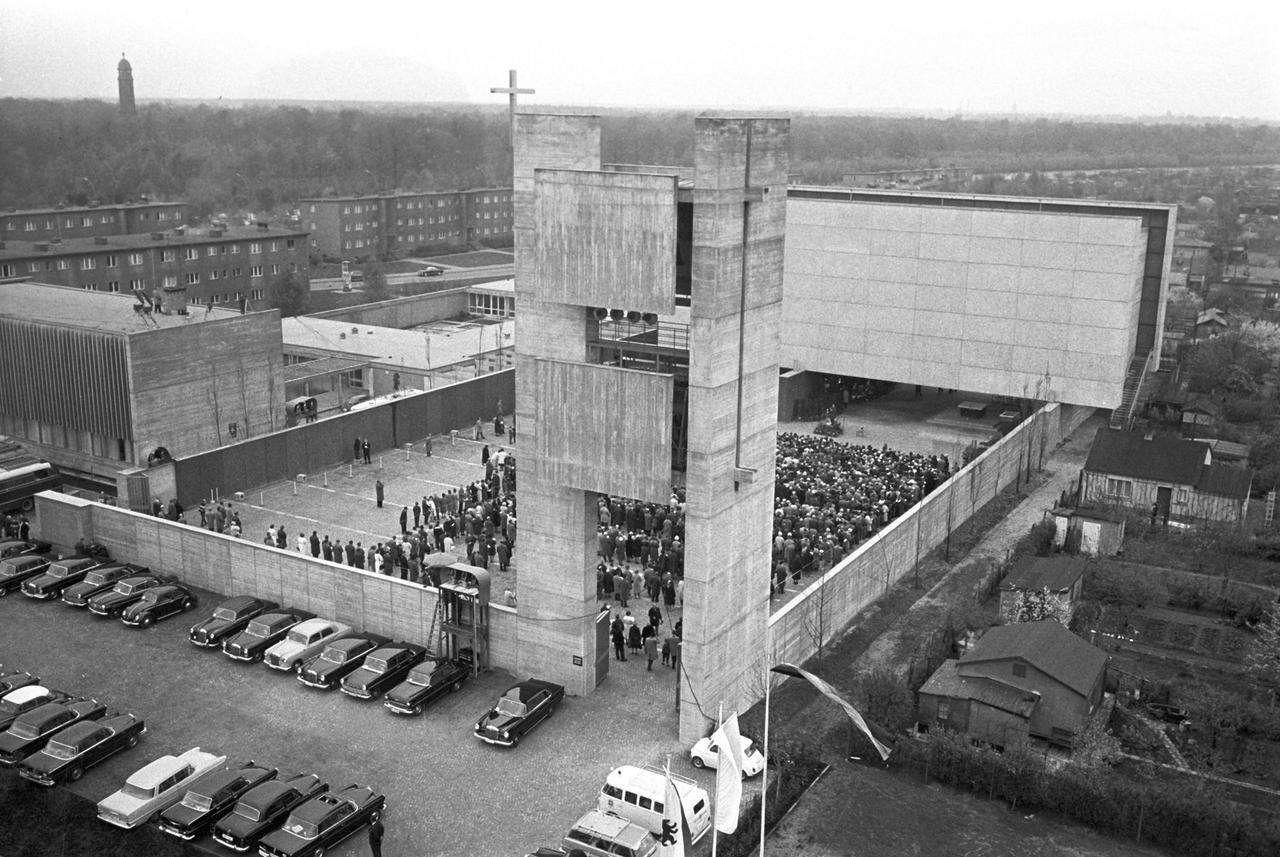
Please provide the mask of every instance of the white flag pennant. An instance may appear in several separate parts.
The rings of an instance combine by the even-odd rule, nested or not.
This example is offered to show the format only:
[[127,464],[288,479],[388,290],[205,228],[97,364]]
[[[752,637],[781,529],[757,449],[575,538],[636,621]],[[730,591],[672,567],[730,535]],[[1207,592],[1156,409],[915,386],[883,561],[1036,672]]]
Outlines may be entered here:
[[712,744],[716,746],[718,754],[716,783],[715,826],[720,833],[734,833],[737,829],[741,806],[743,769],[745,764],[736,711],[711,736]]

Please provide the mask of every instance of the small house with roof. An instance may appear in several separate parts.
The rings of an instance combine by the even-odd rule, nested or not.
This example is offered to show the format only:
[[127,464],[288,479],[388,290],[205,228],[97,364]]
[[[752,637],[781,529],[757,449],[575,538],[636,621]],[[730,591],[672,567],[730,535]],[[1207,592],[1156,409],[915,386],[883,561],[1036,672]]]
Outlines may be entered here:
[[[1082,593],[1084,572],[1088,561],[1085,557],[1059,555],[1050,557],[1035,557],[1023,567],[1011,573],[1000,585],[1000,620],[1005,623],[1032,621],[1041,618],[1052,618],[1067,626]],[[1046,601],[1042,612],[1037,604],[1027,605],[1027,598],[1042,598]],[[1033,615],[1031,621],[1023,617],[1024,606],[1031,606],[1031,614],[1044,613],[1044,615]]]
[[967,734],[970,738],[1003,747],[1024,743],[1033,736],[1066,746],[1084,726],[1102,699],[1108,656],[1055,621],[1045,620],[992,627],[961,659],[945,661],[919,691],[918,722],[923,729],[940,726]]
[[1215,522],[1238,524],[1246,519],[1253,473],[1250,469],[1216,461],[1209,445],[1200,441],[1104,428],[1097,432],[1081,476],[1080,504],[1133,509],[1160,519],[1194,523]]

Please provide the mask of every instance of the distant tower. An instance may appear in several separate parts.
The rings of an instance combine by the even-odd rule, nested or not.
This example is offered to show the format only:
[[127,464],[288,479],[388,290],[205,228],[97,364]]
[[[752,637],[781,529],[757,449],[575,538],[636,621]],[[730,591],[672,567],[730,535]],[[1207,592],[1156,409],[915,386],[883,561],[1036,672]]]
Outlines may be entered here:
[[118,76],[119,108],[121,113],[125,115],[136,115],[132,70],[131,66],[122,52],[122,58],[118,65]]

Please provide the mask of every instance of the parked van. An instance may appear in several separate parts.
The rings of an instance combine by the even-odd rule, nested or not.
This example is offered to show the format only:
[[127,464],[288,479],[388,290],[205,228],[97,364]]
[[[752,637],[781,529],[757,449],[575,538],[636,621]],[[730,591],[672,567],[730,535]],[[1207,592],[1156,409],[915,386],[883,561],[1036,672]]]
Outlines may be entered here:
[[[625,765],[612,770],[598,797],[598,809],[627,819],[655,834],[661,834],[666,794],[666,773],[656,768]],[[691,841],[695,843],[711,828],[710,800],[707,792],[691,779],[673,774],[671,778],[681,799]]]
[[657,853],[657,842],[652,834],[642,826],[630,822],[623,818],[593,809],[580,818],[562,841],[563,846],[570,851],[577,849],[596,857],[651,857]]

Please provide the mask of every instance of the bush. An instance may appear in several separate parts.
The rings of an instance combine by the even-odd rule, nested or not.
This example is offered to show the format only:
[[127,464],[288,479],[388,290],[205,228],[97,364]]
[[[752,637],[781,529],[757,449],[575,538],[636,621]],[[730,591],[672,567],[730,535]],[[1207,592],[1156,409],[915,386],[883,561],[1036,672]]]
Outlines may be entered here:
[[1037,556],[1047,556],[1051,554],[1053,547],[1053,543],[1056,532],[1056,526],[1053,520],[1043,520],[1031,527],[1031,531],[1033,550]]
[[[767,776],[768,800],[766,807],[766,832],[774,827],[807,789],[828,766],[805,744],[785,745],[771,747]],[[719,837],[717,853],[730,857],[747,857],[758,849],[760,834],[760,796],[756,795],[742,807],[737,832]]]
[[1223,406],[1223,415],[1229,421],[1235,423],[1249,423],[1256,422],[1269,415],[1274,411],[1270,402],[1265,399],[1257,398],[1234,397],[1228,399]]

